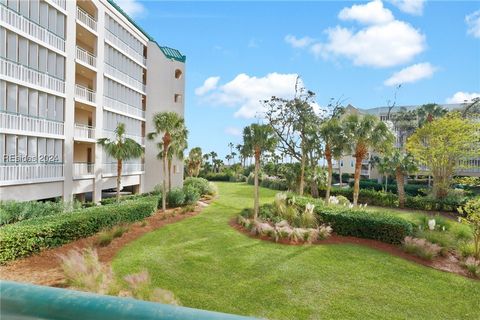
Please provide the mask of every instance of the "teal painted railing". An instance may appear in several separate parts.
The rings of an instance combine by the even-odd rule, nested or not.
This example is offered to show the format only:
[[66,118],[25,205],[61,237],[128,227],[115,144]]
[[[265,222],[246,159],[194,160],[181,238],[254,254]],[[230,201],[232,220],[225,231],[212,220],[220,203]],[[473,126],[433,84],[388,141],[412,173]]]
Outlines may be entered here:
[[70,290],[5,281],[0,281],[0,319],[44,319],[67,320],[79,319],[92,320],[152,319],[161,320],[204,320],[208,319],[217,320],[244,320],[253,318],[221,313],[149,302],[126,298],[100,295]]

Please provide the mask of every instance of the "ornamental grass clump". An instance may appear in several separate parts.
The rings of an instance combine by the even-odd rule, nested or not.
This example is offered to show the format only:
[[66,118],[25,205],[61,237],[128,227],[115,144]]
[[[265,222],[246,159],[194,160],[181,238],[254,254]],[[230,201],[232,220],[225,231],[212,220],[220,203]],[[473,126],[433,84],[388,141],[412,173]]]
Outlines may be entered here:
[[465,260],[463,264],[467,269],[473,276],[480,277],[480,260],[477,260],[475,257],[471,256]]
[[403,246],[404,250],[409,253],[416,255],[422,258],[427,260],[431,260],[435,257],[439,255],[442,249],[442,247],[436,244],[430,242],[425,239],[415,238],[408,236],[404,238]]

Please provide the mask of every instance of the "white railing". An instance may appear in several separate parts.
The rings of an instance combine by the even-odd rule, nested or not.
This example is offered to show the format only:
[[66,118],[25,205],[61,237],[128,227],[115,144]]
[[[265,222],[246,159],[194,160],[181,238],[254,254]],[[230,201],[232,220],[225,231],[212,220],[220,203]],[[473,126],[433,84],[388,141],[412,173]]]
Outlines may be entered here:
[[0,111],[0,128],[7,130],[12,130],[35,133],[36,134],[45,134],[58,135],[62,136],[64,133],[64,124],[63,122],[45,119],[43,118],[33,117],[26,115],[12,113],[8,113],[4,111]]
[[97,29],[97,23],[93,17],[79,7],[77,5],[77,9],[76,18],[85,25],[94,31],[98,30]]
[[146,92],[145,86],[142,82],[135,79],[131,77],[127,74],[117,69],[109,64],[105,62],[105,73],[123,82],[144,93]]
[[59,7],[65,10],[66,8],[66,0],[49,0],[58,6]]
[[106,96],[104,96],[104,106],[127,114],[143,118],[145,118],[145,113],[146,112],[141,109],[134,107],[120,101],[111,98]]
[[368,176],[370,172],[369,171],[369,170],[362,169],[361,171],[361,175],[365,175]]
[[0,21],[9,25],[14,28],[31,36],[46,44],[58,49],[65,52],[65,40],[43,27],[28,19],[16,12],[11,9],[0,3]]
[[21,164],[0,164],[0,185],[4,185],[20,183],[34,182],[40,180],[48,181],[49,180],[56,180],[63,178],[63,174],[64,164]]
[[[145,138],[141,136],[138,136],[129,134],[125,134],[125,137],[133,140],[142,145],[146,144],[145,143]],[[113,131],[108,130],[104,130],[104,136],[109,139],[112,140],[116,139],[116,133]]]
[[85,63],[95,68],[96,66],[96,58],[93,54],[89,52],[84,49],[77,46],[76,49],[76,59]]
[[95,139],[95,129],[91,126],[80,124],[75,124],[74,133],[74,138],[85,139]]
[[93,163],[84,163],[76,162],[74,163],[73,164],[73,178],[77,178],[94,175],[94,168],[95,164]]
[[[122,166],[122,175],[124,174],[128,174],[139,173],[144,171],[144,165],[140,163],[123,163]],[[102,170],[103,169],[102,173],[105,175],[112,175],[116,176],[117,174],[117,163],[116,162],[112,163],[103,164]]]
[[87,101],[93,103],[95,103],[96,99],[96,92],[90,89],[77,84],[75,86],[75,97],[79,99]]
[[22,81],[38,86],[58,92],[63,94],[65,91],[65,83],[64,81],[50,75],[38,71],[9,60],[3,57],[0,57],[0,74],[18,80]]
[[146,61],[145,57],[132,48],[122,40],[115,35],[110,31],[106,29],[105,36],[106,40],[112,44],[120,50],[127,54],[136,60],[136,62],[144,66],[146,65]]

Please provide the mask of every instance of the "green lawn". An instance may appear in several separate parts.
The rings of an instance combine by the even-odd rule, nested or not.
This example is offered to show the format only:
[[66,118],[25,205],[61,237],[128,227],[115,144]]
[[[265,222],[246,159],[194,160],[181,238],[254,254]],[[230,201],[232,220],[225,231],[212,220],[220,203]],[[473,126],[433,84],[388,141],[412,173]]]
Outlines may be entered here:
[[[114,270],[123,275],[147,269],[150,273],[154,286],[172,290],[185,306],[272,319],[366,319],[480,319],[480,282],[418,265],[373,249],[354,245],[318,245],[288,246],[252,239],[231,228],[227,222],[243,208],[252,205],[253,188],[245,184],[231,183],[218,183],[220,197],[198,216],[167,226],[146,235],[127,246],[119,253],[113,262]],[[275,191],[261,189],[262,202],[272,201]]]

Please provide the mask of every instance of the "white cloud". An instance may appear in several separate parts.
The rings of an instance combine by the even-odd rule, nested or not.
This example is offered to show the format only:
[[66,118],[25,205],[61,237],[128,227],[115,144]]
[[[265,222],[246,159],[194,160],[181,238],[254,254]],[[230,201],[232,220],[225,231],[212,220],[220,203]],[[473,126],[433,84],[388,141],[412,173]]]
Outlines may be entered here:
[[314,42],[314,39],[310,38],[311,37],[296,38],[296,37],[292,35],[288,35],[286,36],[285,36],[284,40],[294,48],[304,48],[308,46]]
[[383,83],[388,86],[393,86],[408,83],[412,83],[418,81],[422,79],[429,78],[434,74],[437,68],[433,66],[429,63],[418,63],[405,68],[395,73]]
[[479,98],[480,96],[480,92],[471,92],[473,93],[458,91],[460,92],[457,92],[452,96],[446,99],[446,103],[460,103],[469,102],[473,100],[475,98]]
[[263,106],[259,101],[269,99],[273,96],[288,98],[292,98],[294,95],[297,74],[290,74],[270,73],[263,77],[254,77],[243,73],[237,75],[234,79],[218,87],[205,96],[205,101],[212,105],[231,107],[236,109],[234,116],[238,118],[253,118],[263,112]]
[[133,17],[137,17],[141,15],[145,12],[145,8],[144,5],[137,0],[118,0],[114,1],[130,16],[133,18]]
[[397,7],[402,11],[409,14],[416,15],[422,15],[425,2],[425,0],[390,0],[391,3]]
[[465,19],[466,22],[468,27],[467,33],[472,35],[477,38],[480,38],[480,10],[478,10],[466,16]]
[[236,127],[229,127],[225,128],[225,133],[229,135],[235,136],[237,137],[242,135],[242,130],[240,128]]
[[199,87],[195,89],[195,94],[199,96],[205,95],[207,93],[217,88],[218,80],[219,82],[220,78],[219,76],[214,76],[216,77],[210,77],[205,80],[202,86]]
[[369,26],[356,32],[350,30],[339,26],[327,30],[328,40],[326,43],[316,43],[310,49],[315,56],[326,58],[333,56],[342,56],[352,60],[355,65],[363,66],[382,67],[389,67],[409,62],[418,54],[422,52],[425,48],[425,36],[406,22],[395,20],[386,24]]
[[342,9],[337,17],[342,20],[352,20],[360,22],[360,23],[369,25],[372,24],[382,24],[390,22],[394,20],[394,18],[391,11],[383,7],[383,2],[379,0],[375,0],[368,3],[359,5],[354,5],[351,7]]

